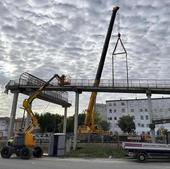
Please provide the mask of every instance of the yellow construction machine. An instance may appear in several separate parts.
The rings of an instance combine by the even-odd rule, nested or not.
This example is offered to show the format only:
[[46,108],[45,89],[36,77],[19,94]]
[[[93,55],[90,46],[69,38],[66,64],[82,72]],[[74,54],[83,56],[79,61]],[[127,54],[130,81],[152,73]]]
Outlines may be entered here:
[[37,90],[31,95],[30,94],[29,98],[24,100],[23,103],[23,107],[26,112],[27,112],[28,116],[29,118],[30,116],[31,123],[23,129],[22,126],[20,131],[16,133],[15,134],[14,138],[9,140],[8,144],[2,148],[1,153],[2,158],[10,158],[11,155],[14,154],[23,159],[28,159],[32,157],[32,155],[35,157],[39,158],[43,155],[43,151],[41,147],[37,146],[36,146],[34,137],[32,132],[38,125],[38,121],[33,112],[31,108],[31,105],[34,99],[38,97],[41,94],[54,78],[57,78],[58,80],[58,85],[61,86],[68,85],[70,82],[66,80],[66,76],[64,75],[60,76],[57,74],[55,74],[51,79],[47,81],[44,85]]
[[[95,124],[95,116],[94,107],[96,100],[97,92],[92,92],[89,103],[88,108],[86,111],[86,115],[85,119],[84,126],[80,126],[78,129],[78,134],[93,133],[102,134],[107,133],[99,128],[98,130]],[[94,86],[97,87],[99,86],[102,72],[106,56],[108,47],[109,45],[110,38],[111,36],[114,23],[117,11],[118,11],[119,7],[114,7],[113,9],[111,18],[107,33],[107,35],[105,39],[105,43],[104,44],[103,49],[100,60],[97,71],[96,76],[94,83]]]

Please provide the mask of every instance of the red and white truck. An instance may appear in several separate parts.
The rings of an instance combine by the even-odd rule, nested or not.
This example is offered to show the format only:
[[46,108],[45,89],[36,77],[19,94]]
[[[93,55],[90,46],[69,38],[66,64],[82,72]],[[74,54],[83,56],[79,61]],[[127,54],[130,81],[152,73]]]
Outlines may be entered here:
[[141,162],[143,162],[147,160],[147,159],[160,158],[170,158],[170,144],[161,144],[149,143],[133,142],[123,142],[122,144],[122,148],[128,152],[128,156],[138,159]]

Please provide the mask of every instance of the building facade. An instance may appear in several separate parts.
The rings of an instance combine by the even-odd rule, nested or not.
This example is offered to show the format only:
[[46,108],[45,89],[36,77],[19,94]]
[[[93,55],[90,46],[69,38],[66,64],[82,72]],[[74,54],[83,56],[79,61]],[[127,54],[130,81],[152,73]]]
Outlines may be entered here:
[[[111,129],[110,129],[114,134],[114,132],[118,132],[121,133],[121,131],[117,124],[118,124],[118,122],[119,118],[125,115],[129,115],[134,117],[135,127],[136,125],[136,130],[135,130],[137,134],[148,133],[150,130],[149,126],[150,122],[151,122],[149,109],[148,104],[148,100],[146,99],[131,99],[127,100],[107,100],[105,105],[106,109],[105,113],[103,113],[101,114],[103,115],[105,114],[105,117],[110,124],[111,124]],[[170,98],[152,98],[151,103],[152,103],[152,107],[153,119],[170,119]],[[97,108],[97,103],[96,106]]]
[[[8,133],[10,118],[9,117],[0,117],[0,139],[5,139],[8,137]],[[19,131],[20,127],[21,129],[22,118],[19,118],[15,119],[14,127],[14,131]]]
[[8,134],[9,120],[9,118],[7,117],[0,117],[0,139],[3,138],[7,138]]
[[99,114],[99,115],[102,119],[107,121],[106,110],[106,104],[99,104],[99,103],[95,105],[94,108],[94,112]]

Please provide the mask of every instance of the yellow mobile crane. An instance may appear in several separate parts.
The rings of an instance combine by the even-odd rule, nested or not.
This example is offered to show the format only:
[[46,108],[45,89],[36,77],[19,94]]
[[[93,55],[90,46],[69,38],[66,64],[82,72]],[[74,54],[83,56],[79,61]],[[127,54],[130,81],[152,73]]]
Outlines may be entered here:
[[[80,126],[78,129],[78,133],[80,134],[87,133],[101,133],[105,131],[101,130],[97,129],[97,128],[94,121],[95,120],[95,116],[94,107],[96,99],[97,93],[98,92],[92,92],[89,103],[88,108],[86,111],[86,115],[85,119],[84,126]],[[104,44],[103,49],[97,71],[95,80],[94,85],[96,87],[98,87],[100,83],[101,76],[104,64],[106,56],[109,43],[113,27],[117,11],[118,11],[119,7],[114,7],[113,9],[111,18],[107,33],[107,35],[105,39],[105,43]]]
[[13,142],[11,142],[7,145],[2,148],[1,153],[2,158],[11,158],[9,157],[13,154],[17,154],[16,155],[23,159],[27,159],[31,158],[32,155],[39,158],[43,155],[43,151],[41,148],[41,147],[35,145],[35,142],[34,137],[32,133],[34,129],[38,126],[38,121],[33,112],[31,108],[31,104],[35,98],[37,98],[42,92],[50,83],[54,78],[57,78],[58,80],[58,85],[62,86],[67,85],[70,83],[70,82],[66,80],[66,76],[64,75],[60,76],[57,74],[55,74],[52,78],[48,80],[45,84],[33,93],[29,98],[24,100],[23,103],[23,107],[26,111],[31,119],[31,124],[28,125],[25,129],[21,129],[21,131],[17,133],[16,134],[13,140]]

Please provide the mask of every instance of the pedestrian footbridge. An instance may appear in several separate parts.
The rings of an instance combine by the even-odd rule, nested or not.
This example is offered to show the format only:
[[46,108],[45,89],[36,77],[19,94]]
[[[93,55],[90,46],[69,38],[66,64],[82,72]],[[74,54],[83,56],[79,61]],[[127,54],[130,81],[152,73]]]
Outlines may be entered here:
[[[101,79],[99,86],[94,86],[94,79],[70,79],[70,83],[69,85],[61,86],[56,82],[52,82],[51,85],[47,86],[45,90],[45,94],[48,95],[52,95],[56,94],[57,96],[62,98],[65,99],[65,96],[63,95],[62,91],[66,91],[83,92],[90,92],[94,91],[99,92],[120,93],[149,93],[147,92],[154,94],[170,94],[170,79],[168,80],[145,79],[128,79],[128,81],[124,79],[118,79],[113,81],[108,79]],[[36,79],[34,79],[32,75],[28,76],[27,72],[20,77],[19,81],[16,81],[12,80],[7,84],[6,88],[12,90],[16,89],[17,88],[21,90],[24,89],[33,90],[37,89],[41,86],[44,81],[40,81]],[[59,94],[54,92],[59,91],[62,93]]]

